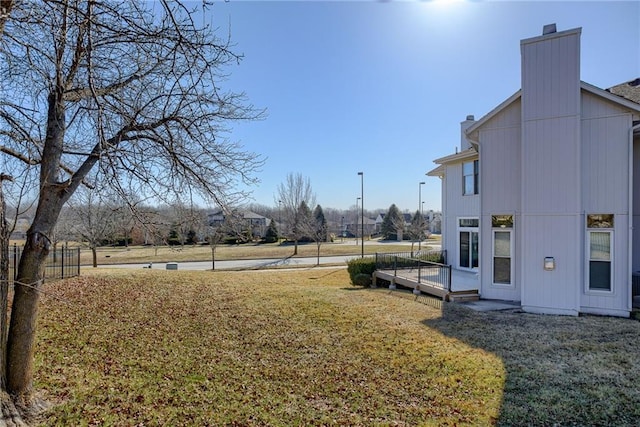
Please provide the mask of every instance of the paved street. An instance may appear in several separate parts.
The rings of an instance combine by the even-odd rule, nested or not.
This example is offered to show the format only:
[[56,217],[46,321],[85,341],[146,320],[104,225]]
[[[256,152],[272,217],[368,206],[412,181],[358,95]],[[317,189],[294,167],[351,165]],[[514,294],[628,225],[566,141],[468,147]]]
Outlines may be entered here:
[[[293,267],[306,266],[315,266],[317,263],[317,257],[290,257],[288,258],[281,258],[230,260],[220,260],[215,263],[216,269],[254,269],[289,266]],[[178,262],[178,270],[212,270],[212,261],[208,261]],[[343,264],[346,268],[346,262],[353,258],[360,258],[359,254],[355,255],[327,256],[320,256],[320,265],[334,264]],[[138,263],[134,264],[98,265],[102,268],[126,268],[135,269],[148,268],[150,264],[147,263]],[[164,262],[151,264],[151,269],[166,269],[167,263]],[[439,250],[441,245],[428,242],[429,246],[435,250]],[[409,246],[409,242],[402,242]],[[370,244],[366,240],[365,244]],[[399,242],[392,242],[394,244]]]
[[[278,259],[274,258],[266,259],[240,260],[224,260],[216,261],[216,269],[255,269],[272,267],[289,266],[296,267],[305,265],[310,266],[316,265],[317,261],[316,257],[299,257],[294,258],[284,258]],[[195,262],[178,262],[178,270],[212,270],[212,261],[197,261]],[[343,263],[346,268],[346,262],[352,258],[358,258],[360,255],[350,255],[348,256],[336,256],[320,257],[320,265]],[[98,265],[102,268],[129,268],[133,269],[148,268],[150,264],[128,264],[106,265]],[[156,263],[151,265],[151,269],[166,269],[166,263]]]

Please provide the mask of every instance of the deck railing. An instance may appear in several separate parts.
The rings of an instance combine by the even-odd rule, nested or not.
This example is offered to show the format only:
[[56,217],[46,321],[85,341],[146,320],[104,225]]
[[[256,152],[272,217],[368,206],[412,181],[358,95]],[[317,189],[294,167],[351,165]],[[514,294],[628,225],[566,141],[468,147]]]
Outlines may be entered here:
[[410,276],[404,273],[410,272],[411,277],[417,271],[417,283],[424,283],[431,285],[451,292],[451,266],[441,262],[431,260],[442,260],[446,261],[446,251],[430,251],[420,254],[413,253],[419,257],[406,256],[411,253],[376,253],[376,270],[393,270],[395,276]]
[[[80,248],[69,248],[63,246],[49,252],[45,267],[45,279],[58,279],[78,276],[80,273]],[[16,278],[19,263],[23,248],[15,245],[9,247],[9,280],[11,285]]]

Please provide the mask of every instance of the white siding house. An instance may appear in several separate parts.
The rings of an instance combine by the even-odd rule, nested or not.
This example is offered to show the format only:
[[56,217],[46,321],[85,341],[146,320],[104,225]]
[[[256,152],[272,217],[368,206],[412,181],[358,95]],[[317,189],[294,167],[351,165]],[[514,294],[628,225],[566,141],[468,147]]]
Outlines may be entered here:
[[[634,223],[640,227],[640,135],[640,105],[580,81],[580,28],[556,33],[554,25],[545,27],[543,35],[521,41],[522,88],[478,121],[471,123],[463,122],[463,137],[472,147],[456,154],[435,160],[439,166],[427,175],[442,177],[443,218],[443,247],[449,253],[449,263],[456,268],[464,268],[464,238],[461,218],[478,217],[478,257],[479,291],[482,298],[520,301],[523,309],[530,312],[575,315],[584,312],[628,317],[632,307],[632,271],[640,271],[640,233],[632,231]],[[462,164],[475,156],[478,161],[478,182],[481,191],[471,199],[464,195]]]

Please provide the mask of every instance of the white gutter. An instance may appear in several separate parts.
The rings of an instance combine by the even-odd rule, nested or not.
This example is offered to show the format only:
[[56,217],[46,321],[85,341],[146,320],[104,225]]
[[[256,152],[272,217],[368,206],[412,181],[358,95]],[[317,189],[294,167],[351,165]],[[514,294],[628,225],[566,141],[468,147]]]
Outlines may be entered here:
[[[633,136],[635,130],[640,130],[640,124],[632,126],[629,131],[629,172],[629,217],[628,219],[629,233],[628,237],[629,241],[628,246],[630,250],[628,250],[628,271],[631,273],[628,277],[629,283],[633,284],[633,252],[634,248],[633,233],[634,205],[633,207],[634,179],[633,169],[634,163]],[[630,312],[633,307],[633,285],[631,285],[628,295],[629,295],[627,308]]]

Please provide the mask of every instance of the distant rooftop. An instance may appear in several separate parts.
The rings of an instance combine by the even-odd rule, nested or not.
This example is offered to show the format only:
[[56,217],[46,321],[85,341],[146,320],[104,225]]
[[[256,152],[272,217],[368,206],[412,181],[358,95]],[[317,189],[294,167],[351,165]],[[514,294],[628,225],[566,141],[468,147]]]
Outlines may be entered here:
[[606,90],[613,94],[619,96],[636,103],[640,104],[640,78],[635,78],[637,79],[631,81],[620,84],[607,89]]

